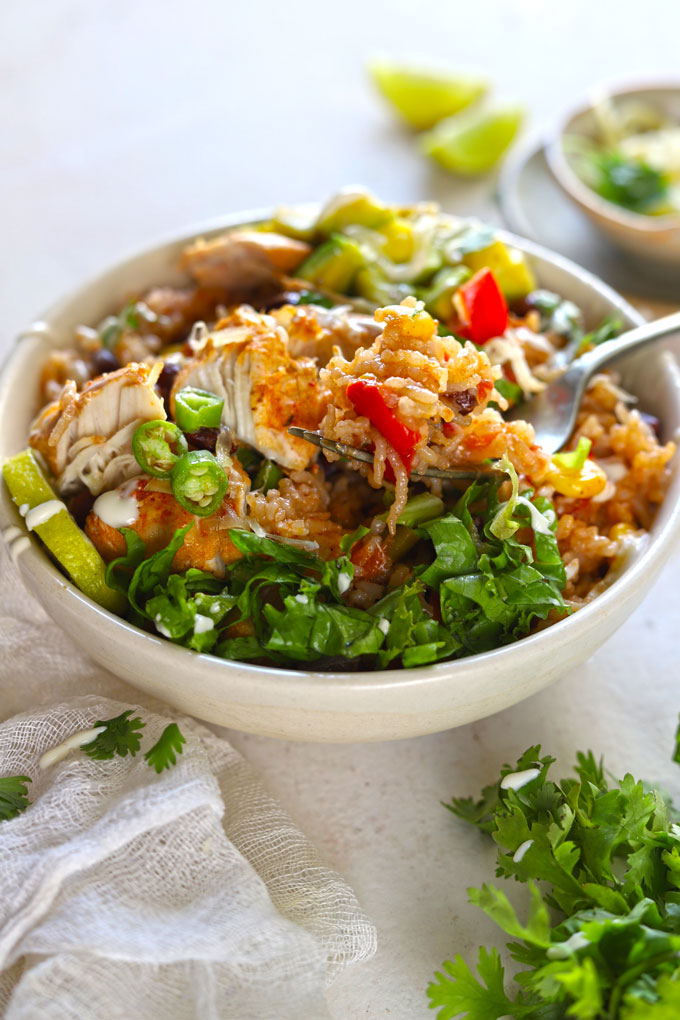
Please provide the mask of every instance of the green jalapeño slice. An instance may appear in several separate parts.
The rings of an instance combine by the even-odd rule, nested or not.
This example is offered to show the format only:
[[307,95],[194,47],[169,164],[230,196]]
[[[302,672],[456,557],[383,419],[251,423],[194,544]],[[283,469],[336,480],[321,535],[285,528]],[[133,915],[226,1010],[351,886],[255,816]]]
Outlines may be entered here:
[[181,456],[187,452],[188,444],[181,430],[173,423],[158,419],[143,423],[136,430],[132,439],[132,447],[134,455],[142,470],[155,477],[166,478],[170,476]]
[[199,450],[186,453],[179,459],[172,473],[171,479],[173,493],[178,503],[191,514],[204,517],[210,516],[219,508],[228,490],[228,479],[214,456],[209,451]]

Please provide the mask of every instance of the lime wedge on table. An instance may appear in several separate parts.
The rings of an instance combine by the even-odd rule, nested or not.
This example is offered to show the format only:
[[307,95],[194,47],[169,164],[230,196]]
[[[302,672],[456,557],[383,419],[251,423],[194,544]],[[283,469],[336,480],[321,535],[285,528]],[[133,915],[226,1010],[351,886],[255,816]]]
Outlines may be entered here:
[[430,128],[444,118],[460,111],[485,94],[489,84],[484,78],[434,70],[427,70],[383,60],[375,60],[369,63],[369,72],[377,88],[407,123],[418,130]]
[[473,176],[488,171],[499,161],[514,140],[523,120],[523,110],[517,106],[487,107],[468,110],[444,120],[424,136],[421,143],[423,151],[446,170],[463,175]]

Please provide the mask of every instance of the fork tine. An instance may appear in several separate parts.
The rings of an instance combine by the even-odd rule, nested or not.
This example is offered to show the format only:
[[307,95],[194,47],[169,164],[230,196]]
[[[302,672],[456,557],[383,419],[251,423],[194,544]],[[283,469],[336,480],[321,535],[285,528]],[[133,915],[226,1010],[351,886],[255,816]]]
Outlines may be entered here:
[[[323,437],[318,432],[310,431],[295,426],[291,426],[287,429],[290,434],[303,439],[323,449],[336,454],[342,458],[358,460],[365,463],[372,464],[374,460],[373,454],[367,451]],[[417,477],[432,477],[451,480],[472,480],[480,478],[497,478],[505,476],[506,472],[497,467],[479,468],[449,469],[428,468],[423,472],[411,472]]]

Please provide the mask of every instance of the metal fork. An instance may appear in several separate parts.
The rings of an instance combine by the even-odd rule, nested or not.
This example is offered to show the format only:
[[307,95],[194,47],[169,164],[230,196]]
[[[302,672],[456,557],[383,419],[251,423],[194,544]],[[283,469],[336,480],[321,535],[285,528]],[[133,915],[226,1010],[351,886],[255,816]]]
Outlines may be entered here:
[[[506,415],[507,420],[525,420],[533,425],[536,435],[536,443],[550,454],[559,450],[568,440],[573,430],[586,387],[592,376],[618,357],[680,330],[680,311],[628,331],[579,357],[554,381],[538,394],[512,408]],[[341,457],[372,463],[374,458],[371,452],[325,438],[319,433],[292,426],[287,431]],[[411,472],[415,476],[432,477],[451,480],[464,480],[480,478],[497,478],[505,474],[496,464],[492,467],[471,467],[463,469],[445,469],[429,468],[422,472]]]
[[587,384],[594,374],[600,371],[614,359],[680,330],[680,311],[630,330],[582,355],[569,365],[564,372],[540,393],[512,408],[506,415],[507,420],[525,420],[533,425],[537,444],[550,454],[559,450],[567,441],[572,433]]
[[[373,453],[349,445],[325,438],[318,432],[305,430],[298,427],[292,426],[287,429],[290,434],[308,441],[321,448],[344,458],[358,460],[371,465],[374,460]],[[465,480],[503,477],[505,473],[501,468],[488,466],[478,467],[472,466],[464,469],[446,469],[428,468],[422,472],[412,471],[411,475],[417,477],[430,477],[451,480]]]

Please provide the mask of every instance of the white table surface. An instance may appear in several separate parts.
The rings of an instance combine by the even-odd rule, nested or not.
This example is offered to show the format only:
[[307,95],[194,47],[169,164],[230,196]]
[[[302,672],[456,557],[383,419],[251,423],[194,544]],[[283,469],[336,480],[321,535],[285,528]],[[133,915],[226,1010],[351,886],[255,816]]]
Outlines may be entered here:
[[[519,98],[531,111],[529,131],[541,132],[564,106],[587,92],[600,79],[670,74],[677,66],[680,8],[663,0],[647,0],[643,19],[634,0],[570,0],[569,5],[546,0],[446,0],[324,3],[209,0],[36,0],[0,7],[0,134],[3,156],[0,167],[2,351],[17,330],[63,292],[125,253],[187,225],[228,211],[285,201],[322,198],[344,183],[364,182],[390,201],[434,197],[454,211],[482,211],[494,218],[493,179],[463,186],[428,166],[368,88],[363,68],[366,57],[377,52],[436,59],[493,77],[499,98]],[[479,943],[501,944],[493,924],[466,902],[466,887],[492,878],[493,849],[439,805],[452,794],[475,793],[507,761],[538,740],[567,767],[578,747],[604,752],[609,766],[680,788],[669,758],[675,720],[680,707],[677,553],[639,610],[590,662],[532,700],[480,723],[438,735],[383,745],[299,745],[230,733],[230,739],[254,762],[290,813],[352,884],[379,931],[379,950],[373,961],[345,972],[329,991],[335,1020],[419,1020],[429,1015],[424,990],[435,968],[457,951],[471,958]]]

